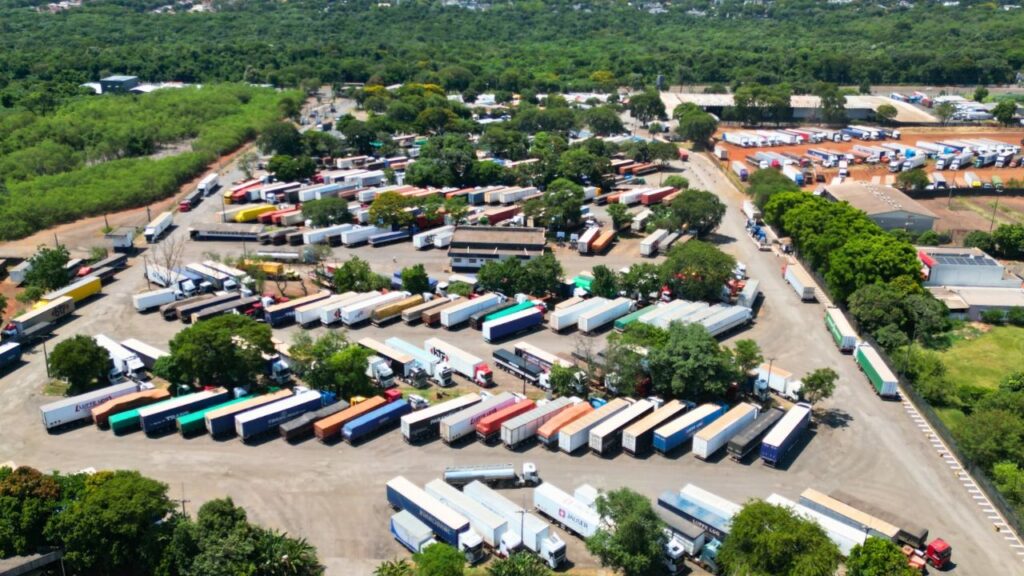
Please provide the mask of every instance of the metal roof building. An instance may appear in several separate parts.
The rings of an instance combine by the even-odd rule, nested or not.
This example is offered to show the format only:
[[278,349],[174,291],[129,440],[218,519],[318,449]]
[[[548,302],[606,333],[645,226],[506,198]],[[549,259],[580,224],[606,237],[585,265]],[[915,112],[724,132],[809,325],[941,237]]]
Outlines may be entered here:
[[827,184],[819,187],[825,197],[833,201],[846,202],[865,213],[884,230],[903,229],[916,234],[932,229],[937,216],[921,204],[894,187],[863,182],[848,182],[836,184]]
[[459,226],[454,232],[448,252],[452,269],[477,269],[489,261],[517,258],[521,260],[530,260],[544,253],[546,242],[544,229],[539,228],[483,226]]

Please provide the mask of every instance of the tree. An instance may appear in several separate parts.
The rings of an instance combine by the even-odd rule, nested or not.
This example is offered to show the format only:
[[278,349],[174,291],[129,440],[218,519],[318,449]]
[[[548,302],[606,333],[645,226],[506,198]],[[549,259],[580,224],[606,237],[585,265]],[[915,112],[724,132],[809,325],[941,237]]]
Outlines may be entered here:
[[571,368],[563,366],[559,364],[553,364],[549,372],[549,382],[552,392],[558,395],[568,397],[580,393],[579,386],[579,380],[577,376],[577,371]]
[[629,297],[639,300],[644,301],[657,297],[657,292],[661,288],[660,271],[657,265],[649,263],[639,263],[631,265],[626,272],[622,274],[619,280],[621,290],[625,291]]
[[259,323],[245,315],[222,315],[194,324],[177,334],[170,342],[171,359],[180,372],[183,383],[195,386],[217,385],[229,388],[250,386],[263,373],[266,363],[262,354],[272,352],[271,329],[267,324]]
[[368,262],[354,256],[335,269],[332,280],[336,293],[342,293],[351,291],[358,292],[367,292],[390,287],[390,281],[387,277],[374,273]]
[[815,87],[814,94],[819,97],[821,114],[821,120],[827,124],[840,124],[846,122],[846,97],[840,91],[836,84],[821,82]]
[[1005,126],[1010,126],[1015,124],[1015,117],[1017,110],[1017,105],[1015,101],[1011,99],[1003,99],[1005,100],[1000,100],[992,111],[992,113],[995,119]]
[[942,102],[934,108],[935,114],[939,119],[943,125],[947,124],[954,114],[956,110],[954,106],[951,102]]
[[599,515],[612,519],[614,527],[600,527],[594,535],[586,540],[587,549],[600,559],[602,566],[613,568],[625,576],[643,576],[660,571],[663,549],[666,539],[663,529],[664,525],[651,506],[650,499],[628,488],[620,488],[599,496],[596,505]]
[[831,541],[822,528],[813,521],[802,519],[786,508],[755,500],[747,503],[733,518],[729,538],[725,540],[719,551],[718,560],[728,574],[744,574],[750,576],[771,576],[781,574],[798,574],[804,576],[832,576],[838,567],[840,556],[837,546]]
[[671,211],[676,214],[685,228],[693,233],[698,237],[703,237],[715,230],[721,222],[726,212],[726,207],[716,195],[702,190],[684,189],[670,204]]
[[266,154],[276,154],[294,156],[302,154],[302,136],[291,122],[274,122],[264,128],[257,140],[257,146]]
[[328,357],[320,368],[318,382],[316,389],[335,393],[339,398],[347,398],[360,395],[373,395],[374,386],[369,376],[366,375],[367,361],[372,354],[370,350],[358,345],[351,344]]
[[761,349],[755,340],[749,339],[743,339],[736,341],[733,351],[733,359],[739,372],[745,376],[749,374],[764,361]]
[[461,197],[453,197],[445,200],[443,205],[445,213],[452,225],[458,225],[464,220],[469,210],[466,199]]
[[695,107],[691,108],[683,108],[684,112],[677,116],[676,113],[681,107],[677,107],[673,114],[678,121],[677,133],[684,139],[692,141],[696,145],[703,148],[717,129],[718,124],[714,116]]
[[915,278],[919,277],[920,264],[913,246],[883,234],[874,236],[863,235],[852,238],[831,254],[829,267],[825,274],[825,278],[831,290],[832,295],[839,301],[843,301],[858,288],[867,284],[882,283],[901,277]]
[[967,247],[976,247],[987,253],[992,253],[995,245],[992,235],[987,232],[978,230],[975,230],[968,233],[964,238],[964,245]]
[[772,195],[784,192],[800,192],[800,187],[794,182],[778,171],[773,169],[755,170],[748,179],[749,185],[746,191],[752,198],[755,204],[764,211]]
[[1024,461],[1024,454],[1021,449],[1021,442],[1024,438],[1024,420],[1019,416],[1004,409],[988,409],[976,411],[967,416],[960,425],[955,428],[956,436],[965,455],[973,462],[987,471],[996,463],[1002,461],[1010,461],[1017,462]]
[[985,101],[989,95],[989,90],[984,86],[978,86],[974,91],[973,96],[973,100],[980,103]]
[[413,554],[413,560],[417,567],[416,576],[463,576],[466,559],[462,553],[447,544],[436,543],[428,546],[420,552]]
[[487,572],[489,576],[549,576],[553,573],[539,557],[527,552],[521,551],[513,554],[506,558],[498,558],[488,567]]
[[31,267],[25,274],[24,284],[31,287],[35,287],[45,291],[50,291],[66,286],[70,280],[66,266],[70,259],[70,255],[66,247],[62,245],[52,248],[41,244],[35,253],[29,260]]
[[664,346],[649,350],[648,357],[653,386],[656,392],[667,397],[692,399],[717,397],[724,394],[735,373],[729,352],[723,349],[704,327],[698,324],[684,324],[673,322],[667,331],[667,341]]
[[670,249],[661,267],[661,277],[676,297],[691,300],[705,300],[716,303],[720,298],[721,288],[730,277],[735,266],[735,259],[711,244],[696,240],[692,240],[683,244],[677,244]]
[[481,147],[490,151],[495,157],[511,160],[521,160],[527,157],[529,145],[528,137],[525,133],[507,128],[503,125],[491,125],[486,129],[479,142]]
[[246,179],[252,179],[257,165],[259,161],[259,156],[250,150],[244,153],[239,157],[238,166],[242,171]]
[[405,559],[398,559],[396,560],[387,560],[378,565],[374,571],[374,576],[414,576],[414,571],[412,565]]
[[610,164],[608,158],[595,155],[584,148],[573,148],[563,153],[559,158],[557,165],[557,172],[560,177],[581,184],[599,185],[602,175],[610,171]]
[[339,224],[344,224],[352,221],[352,215],[348,208],[348,204],[347,200],[336,197],[327,197],[320,199],[316,199],[308,201],[302,204],[302,215],[309,219],[314,227],[324,227]]
[[675,188],[679,190],[689,188],[689,183],[688,179],[680,175],[671,175],[664,179],[663,184],[665,186],[669,186]]
[[648,360],[641,350],[641,344],[633,342],[635,335],[627,336],[615,334],[609,336],[609,342],[604,354],[605,358],[604,367],[605,385],[611,393],[626,396],[634,396],[642,384],[650,380]]
[[310,178],[316,173],[316,164],[309,156],[300,156],[296,157],[280,154],[272,157],[268,163],[267,167],[269,172],[273,173],[278,180],[286,182],[298,181]]
[[51,374],[55,377],[64,379],[69,383],[68,395],[77,395],[102,386],[107,383],[108,374],[111,368],[111,360],[108,351],[97,344],[93,337],[82,335],[75,335],[57,344],[49,354],[49,365]]
[[665,107],[657,91],[650,90],[642,93],[631,96],[627,107],[633,117],[640,121],[645,127],[650,120],[665,117]]
[[570,230],[578,227],[581,217],[581,212],[584,196],[582,187],[574,182],[560,177],[550,183],[544,193],[542,205],[544,206],[542,219],[552,230]]
[[564,273],[561,263],[549,252],[527,262],[524,267],[525,274],[517,292],[538,296],[557,293],[559,285],[564,277]]
[[613,108],[609,106],[600,106],[592,108],[584,113],[584,120],[594,133],[601,136],[605,136],[625,133],[625,129],[617,111]]
[[407,198],[396,192],[384,192],[374,199],[369,210],[370,221],[375,224],[396,227],[408,226],[413,220],[413,215],[405,209],[409,206]]
[[426,293],[430,291],[429,277],[422,263],[413,266],[404,268],[401,272],[402,290],[414,295]]
[[159,560],[162,527],[159,522],[171,512],[173,505],[167,498],[167,485],[145,477],[134,471],[99,472],[87,480],[84,495],[71,503],[47,525],[46,536],[64,545],[64,559],[76,572],[104,574],[149,575]]
[[913,576],[918,573],[908,566],[907,558],[898,545],[890,541],[875,537],[868,537],[863,545],[859,544],[853,547],[845,563],[848,576]]
[[591,294],[598,297],[609,298],[616,298],[619,292],[618,281],[616,273],[604,265],[597,265],[592,268],[593,279],[590,290]]
[[629,226],[632,223],[634,216],[625,204],[616,203],[608,206],[607,208],[607,212],[612,221],[612,225],[614,229],[619,230]]
[[44,529],[51,518],[58,510],[58,506],[61,495],[61,485],[51,477],[44,475],[37,470],[27,467],[19,467],[13,470],[7,469],[0,470],[0,559],[18,555],[29,555],[44,547],[48,542],[44,535]]
[[905,191],[917,191],[924,190],[930,183],[930,179],[924,170],[920,168],[916,168],[911,170],[905,171],[897,175],[896,179],[897,187]]
[[803,385],[801,391],[802,397],[808,401],[812,406],[821,400],[831,397],[834,392],[838,375],[832,368],[819,368],[805,375],[802,381]]
[[875,113],[880,122],[884,124],[889,123],[897,117],[898,111],[896,107],[890,104],[882,104],[876,109]]

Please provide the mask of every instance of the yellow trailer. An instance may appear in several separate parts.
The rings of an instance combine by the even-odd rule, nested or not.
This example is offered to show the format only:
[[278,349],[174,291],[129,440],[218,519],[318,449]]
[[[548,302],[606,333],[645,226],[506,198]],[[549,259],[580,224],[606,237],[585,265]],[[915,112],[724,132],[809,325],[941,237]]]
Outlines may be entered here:
[[37,308],[41,307],[63,296],[71,297],[77,303],[100,292],[102,286],[100,277],[92,277],[79,280],[64,287],[45,294],[39,302],[34,306]]
[[235,222],[241,223],[255,221],[260,215],[277,210],[276,206],[268,204],[264,204],[244,209],[235,214],[234,217]]
[[422,295],[416,295],[379,307],[372,312],[371,321],[374,325],[379,325],[399,317],[404,310],[423,303],[423,299]]
[[285,269],[284,264],[279,262],[261,261],[245,260],[242,265],[247,268],[257,268],[267,276],[270,277],[278,277],[283,275]]

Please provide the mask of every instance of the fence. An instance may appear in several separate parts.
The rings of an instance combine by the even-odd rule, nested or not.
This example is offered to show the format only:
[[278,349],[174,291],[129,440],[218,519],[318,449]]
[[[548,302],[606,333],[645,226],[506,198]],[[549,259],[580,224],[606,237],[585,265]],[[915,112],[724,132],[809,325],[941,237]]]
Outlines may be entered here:
[[970,196],[1004,196],[1011,197],[1024,196],[1024,188],[1015,188],[1011,189],[1007,188],[999,190],[979,188],[955,188],[932,190],[920,190],[907,192],[908,196],[915,199],[925,199],[946,198]]

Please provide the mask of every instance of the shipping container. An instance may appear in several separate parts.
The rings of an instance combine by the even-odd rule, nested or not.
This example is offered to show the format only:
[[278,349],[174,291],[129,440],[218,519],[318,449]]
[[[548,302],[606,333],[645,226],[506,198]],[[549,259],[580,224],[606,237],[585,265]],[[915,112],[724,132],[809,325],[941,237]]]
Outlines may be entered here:
[[156,435],[173,430],[178,417],[224,402],[231,398],[231,394],[228,390],[220,388],[188,394],[138,409],[139,425],[147,435]]
[[802,301],[812,301],[816,299],[815,290],[815,285],[809,275],[798,265],[790,263],[785,267],[784,278],[792,287]]
[[579,317],[585,313],[603,306],[609,303],[609,300],[600,297],[596,297],[584,301],[570,307],[554,311],[549,315],[548,324],[553,331],[558,332],[578,324]]
[[361,416],[371,412],[385,405],[387,401],[381,396],[375,396],[358,403],[355,403],[348,408],[314,423],[314,434],[320,441],[330,441],[336,439],[341,433],[342,427],[349,422]]
[[572,406],[581,402],[580,398],[570,397],[562,397],[550,401],[524,413],[515,416],[502,423],[500,432],[502,443],[509,449],[514,449],[534,438],[541,426]]
[[567,425],[560,430],[558,444],[560,450],[570,454],[588,444],[590,431],[603,422],[631,406],[631,400],[623,398],[615,398],[592,412]]
[[390,428],[398,424],[401,418],[412,411],[411,406],[405,399],[398,399],[371,412],[365,414],[346,423],[342,428],[342,435],[345,441],[350,444],[355,445],[368,439],[372,436]]
[[276,431],[279,425],[311,411],[317,410],[324,405],[324,399],[319,391],[311,390],[298,392],[287,398],[266,404],[251,410],[247,410],[235,416],[235,432],[244,442],[270,431]]
[[622,446],[625,452],[633,456],[644,456],[652,450],[654,431],[685,412],[688,408],[688,404],[678,400],[672,400],[637,422],[627,427],[622,433]]
[[581,402],[567,408],[546,422],[537,429],[537,438],[540,443],[549,448],[556,449],[558,448],[559,433],[563,428],[589,414],[594,410],[593,406],[588,402]]
[[728,442],[727,447],[728,454],[733,460],[742,461],[751,452],[760,447],[764,438],[780,419],[785,415],[784,411],[778,408],[773,408],[758,415],[756,419],[748,424]]
[[376,298],[382,294],[378,291],[372,291],[370,292],[360,293],[341,299],[326,299],[319,310],[319,321],[326,326],[334,324],[341,321],[343,309]]
[[612,230],[608,230],[601,232],[591,245],[590,249],[590,253],[595,254],[602,254],[608,251],[613,243],[616,235],[616,232]]
[[606,456],[613,453],[621,446],[623,430],[642,419],[654,410],[654,404],[647,400],[642,399],[635,402],[624,410],[605,420],[590,431],[588,439],[590,449],[599,455]]
[[71,297],[74,301],[77,304],[99,293],[102,288],[102,282],[100,278],[96,277],[86,277],[71,283],[61,288],[45,294],[41,297],[40,302],[36,306],[42,307],[65,296]]
[[653,441],[653,448],[661,454],[667,454],[687,442],[700,430],[725,413],[725,407],[713,404],[705,404],[698,407],[679,418],[655,430]]
[[879,396],[893,398],[898,396],[898,380],[876,351],[869,344],[860,344],[855,351],[855,360],[870,382]]
[[101,429],[110,428],[109,419],[118,414],[144,406],[165,400],[170,398],[170,393],[165,389],[153,389],[131,393],[111,399],[92,408],[91,413],[94,423]]
[[476,424],[486,417],[518,402],[521,398],[510,392],[503,392],[497,395],[477,403],[470,407],[455,413],[446,416],[439,422],[439,433],[443,442],[450,445],[464,438],[474,436]]
[[526,310],[522,310],[513,314],[496,319],[484,322],[481,329],[485,341],[489,343],[497,342],[543,325],[544,313],[540,308],[533,306]]
[[692,452],[698,459],[707,460],[726,445],[728,441],[756,419],[759,411],[757,406],[745,402],[737,405],[722,416],[696,433],[693,438]]
[[508,523],[504,518],[490,510],[474,499],[440,479],[436,479],[427,483],[424,488],[426,492],[456,512],[464,516],[469,521],[471,526],[482,538],[485,544],[495,551],[504,551],[507,555],[518,542],[519,538],[506,538]]
[[773,467],[778,466],[801,437],[809,422],[811,413],[810,405],[805,403],[798,403],[789,410],[786,414],[765,437],[761,446],[761,458],[765,464]]
[[379,307],[373,310],[371,314],[371,321],[373,325],[378,326],[385,324],[400,317],[403,311],[423,303],[423,295],[412,295],[400,300]]
[[49,431],[66,425],[91,419],[91,409],[113,399],[139,391],[139,385],[133,381],[102,388],[83,394],[48,403],[40,407],[40,411],[44,427]]
[[414,444],[427,441],[439,436],[441,422],[447,417],[467,409],[481,402],[482,398],[479,394],[471,393],[437,404],[401,417],[401,430],[403,438],[406,442]]
[[842,311],[835,307],[826,307],[825,323],[828,330],[840,351],[845,352],[851,352],[856,348],[858,339],[856,333],[842,312]]
[[609,301],[598,307],[586,311],[580,314],[577,320],[577,326],[580,331],[585,334],[592,333],[611,323],[615,320],[629,313],[634,303],[630,298],[622,297]]
[[592,537],[604,524],[599,514],[595,510],[549,482],[545,482],[534,489],[533,500],[534,507],[544,515],[584,539]]
[[518,536],[523,545],[537,556],[551,568],[558,568],[565,560],[566,545],[551,529],[548,524],[498,492],[478,481],[474,481],[464,487],[463,492],[508,522],[508,530]]
[[295,442],[313,435],[313,428],[315,422],[336,414],[349,407],[349,403],[343,400],[339,400],[312,412],[308,412],[294,419],[282,423],[277,427],[282,438],[289,442]]
[[321,292],[270,306],[265,309],[265,321],[272,327],[276,327],[284,325],[294,320],[297,309],[312,303],[327,299],[331,296],[331,292],[326,290],[319,291]]
[[475,425],[475,429],[479,440],[485,443],[490,443],[500,439],[502,430],[502,425],[507,421],[535,409],[536,405],[532,400],[524,399],[520,401],[506,406],[480,419]]
[[614,327],[617,332],[622,332],[630,324],[649,313],[654,312],[659,307],[656,305],[651,305],[635,311],[620,318],[615,321]]
[[205,418],[206,414],[215,410],[226,408],[248,401],[251,397],[246,395],[212,406],[183,415],[177,418],[175,426],[181,435],[186,438],[206,433]]
[[[407,324],[413,325],[421,322],[425,313],[436,310],[453,302],[447,298],[441,297],[437,297],[432,300],[424,302],[419,305],[408,308],[402,312],[402,320]],[[461,298],[456,296],[455,298]]]

